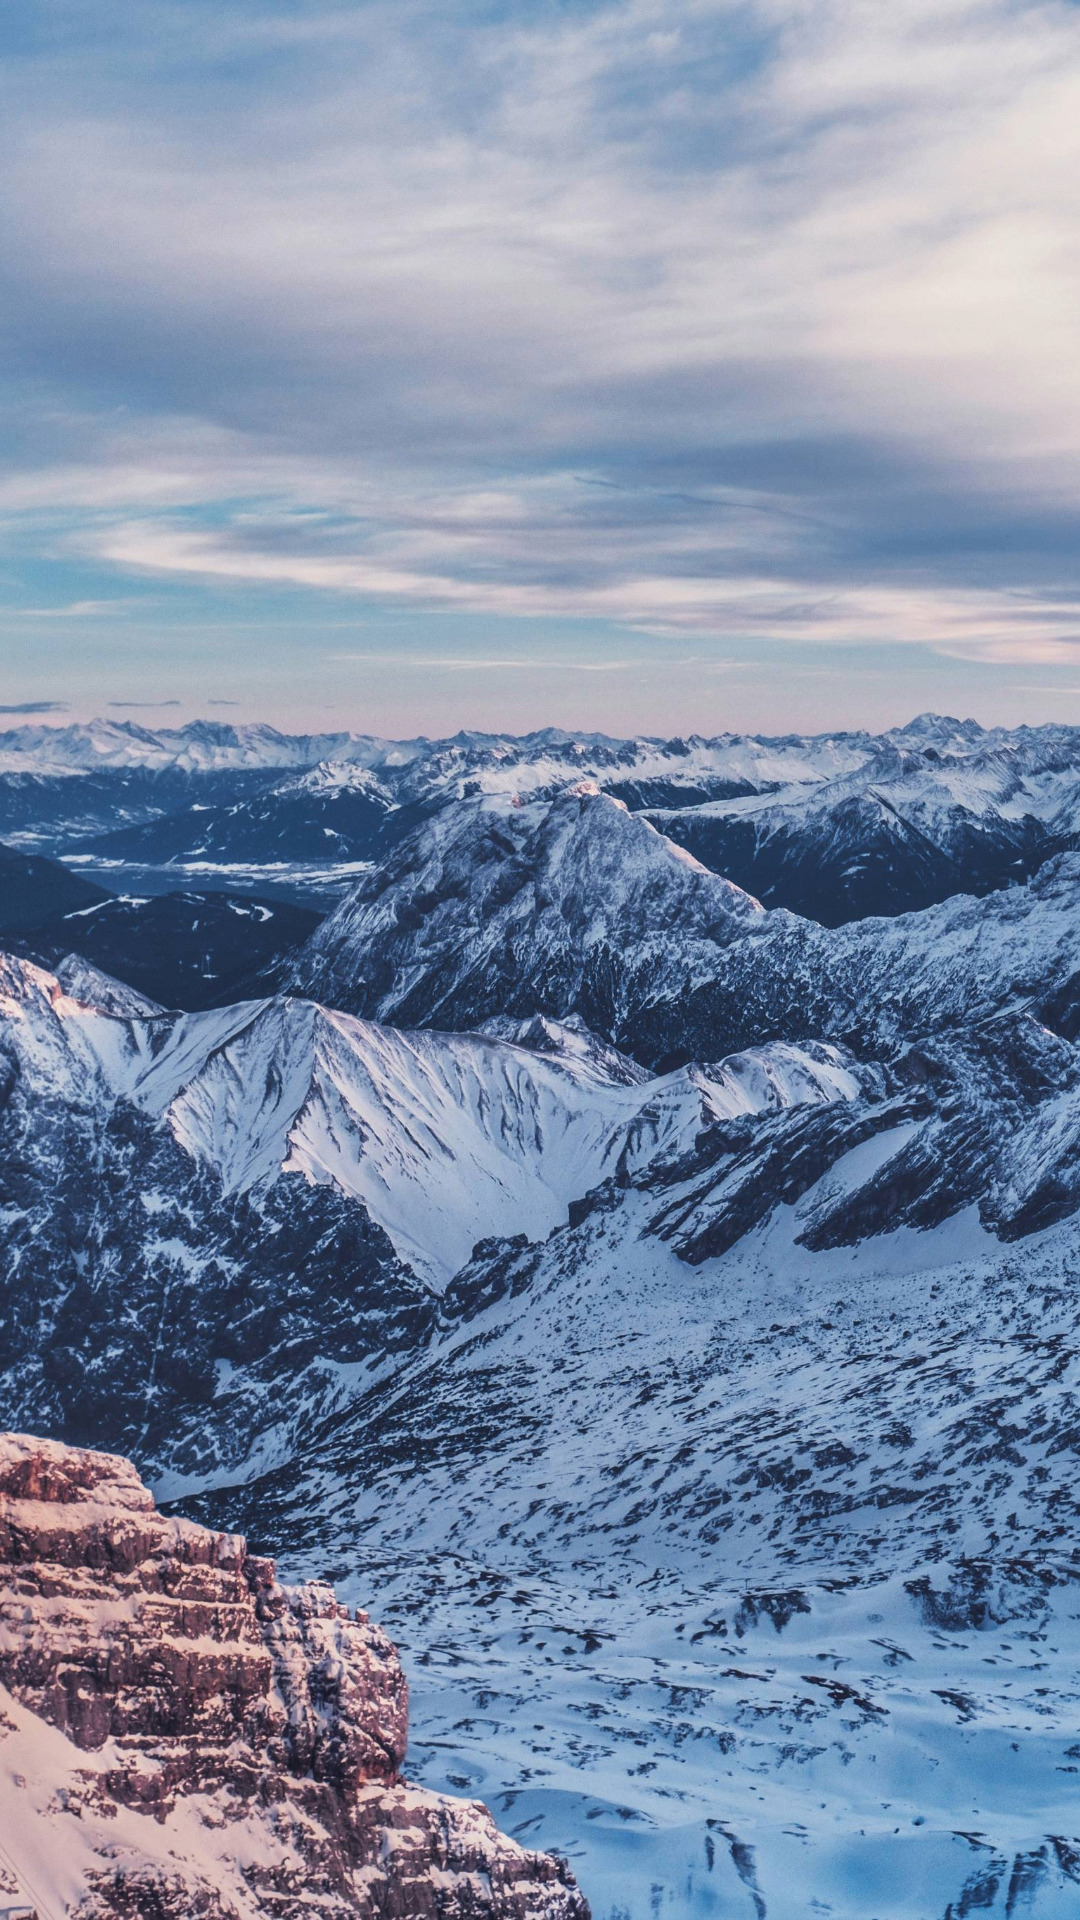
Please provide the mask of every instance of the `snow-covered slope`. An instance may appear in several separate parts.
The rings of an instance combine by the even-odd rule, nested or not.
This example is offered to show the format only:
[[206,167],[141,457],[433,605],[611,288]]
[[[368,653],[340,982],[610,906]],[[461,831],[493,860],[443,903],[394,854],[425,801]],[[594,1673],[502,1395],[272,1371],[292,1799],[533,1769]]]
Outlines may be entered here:
[[288,1546],[292,1571],[329,1565],[360,1600],[378,1583],[413,1680],[414,1767],[429,1784],[480,1793],[517,1835],[567,1851],[599,1920],[765,1915],[766,1920],[953,1920],[964,1912],[1066,1920],[1080,1896],[1075,1790],[1077,1625],[1077,1260],[1074,1228],[1049,1230],[1016,1252],[987,1234],[971,1209],[927,1231],[890,1225],[850,1246],[807,1245],[815,1220],[895,1162],[917,1123],[899,1116],[866,1146],[839,1141],[808,1184],[695,1269],[678,1257],[667,1229],[711,1172],[705,1141],[690,1165],[641,1178],[537,1249],[487,1253],[453,1288],[445,1330],[395,1378],[314,1433],[294,1467],[196,1508]]
[[566,1220],[568,1205],[614,1174],[626,1176],[663,1154],[685,1152],[703,1126],[718,1119],[858,1096],[866,1079],[833,1048],[770,1046],[709,1068],[690,1066],[657,1078],[628,1073],[615,1055],[610,1063],[576,1031],[545,1028],[541,1049],[485,1036],[396,1031],[292,999],[247,1003],[185,1017],[161,1013],[133,1014],[75,1000],[71,987],[95,990],[92,976],[68,969],[68,990],[32,966],[6,963],[6,1054],[20,1066],[26,1092],[107,1110],[120,1098],[165,1127],[191,1158],[215,1174],[225,1196],[262,1192],[281,1176],[296,1175],[361,1203],[414,1271],[441,1286],[466,1262],[476,1241],[519,1233],[538,1241]]

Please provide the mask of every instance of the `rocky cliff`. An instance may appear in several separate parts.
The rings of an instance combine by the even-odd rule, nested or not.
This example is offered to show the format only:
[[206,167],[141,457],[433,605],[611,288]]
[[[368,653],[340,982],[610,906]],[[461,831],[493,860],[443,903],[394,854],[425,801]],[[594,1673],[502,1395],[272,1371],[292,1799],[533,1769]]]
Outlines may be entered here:
[[244,1539],[160,1515],[131,1464],[117,1457],[9,1434],[0,1441],[0,1892],[35,1902],[42,1920],[78,1919],[223,1920],[430,1916],[445,1920],[587,1920],[587,1906],[560,1861],[523,1850],[498,1832],[484,1807],[416,1789],[400,1778],[407,1729],[407,1688],[395,1648],[362,1611],[352,1615],[325,1585],[279,1586],[272,1561],[248,1554]]

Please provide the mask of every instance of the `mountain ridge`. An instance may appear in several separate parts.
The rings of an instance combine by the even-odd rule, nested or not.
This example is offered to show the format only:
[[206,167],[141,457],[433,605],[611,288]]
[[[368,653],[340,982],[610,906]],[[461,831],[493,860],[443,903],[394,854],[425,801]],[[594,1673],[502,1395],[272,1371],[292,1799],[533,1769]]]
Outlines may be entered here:
[[926,715],[883,733],[764,736],[729,734],[627,739],[548,728],[523,736],[462,733],[449,740],[388,741],[358,734],[282,735],[273,729],[204,722],[161,732],[113,721],[82,727],[22,727],[0,736],[0,832],[23,849],[72,859],[107,887],[156,892],[176,887],[175,867],[189,886],[243,886],[296,899],[338,896],[355,860],[383,863],[421,818],[475,796],[516,795],[527,803],[590,779],[769,906],[784,907],[828,925],[925,907],[965,890],[980,894],[1029,879],[1048,858],[1076,848],[1080,831],[1080,730],[1058,726],[986,729],[947,717]]
[[678,850],[646,822],[591,786],[527,804],[485,795],[423,821],[323,923],[285,971],[291,986],[369,1017],[461,1028],[501,1014],[577,1014],[606,1039],[654,1068],[680,1058],[712,1056],[766,1039],[835,1038],[873,1052],[970,1016],[1024,1004],[1068,1009],[1080,969],[1080,942],[1072,909],[1080,856],[1064,854],[1046,863],[1027,885],[978,898],[961,894],[920,912],[830,929],[761,904]]

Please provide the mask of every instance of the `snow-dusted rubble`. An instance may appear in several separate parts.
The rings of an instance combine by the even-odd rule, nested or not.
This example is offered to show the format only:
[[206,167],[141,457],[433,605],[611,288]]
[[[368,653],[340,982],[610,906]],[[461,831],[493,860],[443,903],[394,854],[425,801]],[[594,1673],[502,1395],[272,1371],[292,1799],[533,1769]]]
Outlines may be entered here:
[[1076,1779],[1080,1587],[1076,1453],[1080,1416],[1076,1230],[1054,1228],[1017,1248],[1001,1245],[968,1210],[927,1231],[898,1227],[852,1245],[814,1249],[802,1236],[820,1209],[904,1148],[905,1122],[851,1151],[728,1247],[691,1269],[656,1229],[698,1178],[690,1167],[643,1179],[537,1249],[490,1251],[457,1281],[443,1333],[394,1380],[327,1426],[291,1468],[200,1509],[290,1542],[294,1570],[330,1564],[357,1598],[377,1579],[414,1683],[413,1765],[429,1784],[478,1792],[517,1836],[566,1849],[601,1920],[700,1920],[717,1913],[753,1920],[954,1920],[961,1913],[1067,1920],[1080,1896]]

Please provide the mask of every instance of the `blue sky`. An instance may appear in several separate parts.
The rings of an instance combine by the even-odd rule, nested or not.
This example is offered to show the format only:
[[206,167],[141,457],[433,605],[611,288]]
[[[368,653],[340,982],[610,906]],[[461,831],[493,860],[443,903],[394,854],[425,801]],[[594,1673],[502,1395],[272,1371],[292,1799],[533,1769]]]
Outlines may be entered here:
[[629,730],[875,724],[933,705],[994,720],[1080,717],[1080,10],[1059,0],[624,0],[623,4],[209,0],[12,0],[0,21],[0,703],[59,701],[78,714],[136,701],[147,719],[208,711],[405,732],[556,722]]

